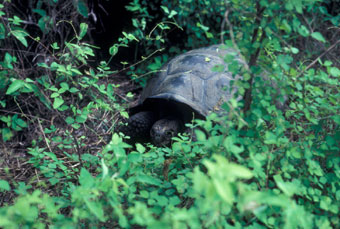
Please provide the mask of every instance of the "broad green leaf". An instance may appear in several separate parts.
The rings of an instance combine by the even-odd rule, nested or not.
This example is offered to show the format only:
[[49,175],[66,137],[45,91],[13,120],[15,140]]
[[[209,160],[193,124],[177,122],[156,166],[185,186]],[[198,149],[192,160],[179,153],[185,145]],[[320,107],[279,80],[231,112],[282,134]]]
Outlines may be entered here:
[[82,74],[78,69],[74,68],[71,69],[72,72],[77,74],[78,75],[82,75]]
[[339,126],[340,124],[340,115],[336,115],[331,118],[335,121],[333,122],[337,123]]
[[136,180],[142,183],[151,184],[151,185],[160,186],[162,183],[163,182],[159,179],[158,178],[146,175],[138,175],[136,178]]
[[46,16],[46,11],[42,9],[33,9],[32,11],[38,14],[43,17]]
[[230,171],[230,175],[236,178],[241,179],[249,179],[253,177],[253,175],[251,171],[247,168],[243,166],[234,163],[230,163],[228,166]]
[[69,123],[69,125],[74,123],[75,120],[71,117],[68,116],[65,120],[68,125]]
[[295,48],[296,47],[291,47],[291,51],[294,55],[295,54],[299,53],[299,49]]
[[9,18],[9,21],[13,21],[11,22],[16,25],[21,25],[19,24],[23,22],[23,20],[22,20],[17,16],[15,14],[13,18]]
[[11,34],[16,38],[26,47],[28,46],[27,40],[26,40],[25,36],[27,36],[26,32],[25,32],[21,30],[14,30],[10,32],[12,33]]
[[79,90],[77,88],[73,87],[71,87],[69,91],[72,93],[78,92]]
[[7,181],[3,180],[0,179],[0,193],[2,190],[9,191],[11,190],[9,183]]
[[87,5],[84,0],[79,0],[77,1],[78,5],[78,11],[83,17],[87,18],[88,16],[88,10]]
[[324,43],[326,42],[325,38],[323,37],[321,33],[317,32],[313,32],[311,35],[313,38]]
[[69,90],[69,86],[68,83],[64,82],[60,83],[60,85],[61,87],[67,89],[65,90]]
[[81,28],[80,33],[78,39],[80,40],[86,35],[88,27],[88,24],[84,23],[81,23],[80,26],[80,30]]
[[0,130],[2,134],[2,138],[4,142],[5,142],[11,139],[13,136],[14,135],[12,131],[8,128],[4,128],[0,129]]
[[161,7],[167,15],[168,13],[169,15],[169,9],[165,6],[161,6]]
[[171,11],[168,17],[169,18],[171,18],[179,13],[175,12],[177,11],[172,10]]
[[340,76],[340,70],[336,67],[332,67],[329,69],[329,73],[333,76],[336,77]]
[[49,32],[51,23],[51,18],[48,16],[44,16],[40,18],[38,22],[39,27],[44,34],[47,34]]
[[64,102],[64,100],[60,97],[58,97],[54,99],[53,108],[56,109],[60,107]]
[[277,136],[273,133],[269,131],[266,131],[265,136],[265,138],[264,143],[267,144],[274,144],[278,143],[278,141]]
[[3,108],[7,107],[6,106],[6,101],[2,100],[0,100],[0,104],[2,107]]
[[235,140],[233,136],[229,136],[224,140],[223,144],[225,148],[229,151],[230,151],[234,154],[238,154],[244,151],[244,147],[242,145],[240,146],[236,145],[236,144]]
[[124,111],[121,111],[120,114],[123,118],[129,118],[128,112]]
[[27,123],[23,120],[19,118],[15,119],[16,124],[19,125],[19,126],[24,128],[27,127]]
[[284,182],[281,176],[282,175],[276,174],[278,175],[274,175],[274,179],[277,185],[286,195],[290,197],[294,195],[296,191],[296,185],[295,185],[292,183],[288,182]]
[[300,34],[301,35],[304,37],[307,37],[310,33],[306,26],[302,25],[298,28],[298,31]]
[[92,200],[86,198],[85,201],[86,204],[88,208],[100,221],[104,222],[105,220],[104,213],[104,209],[103,211],[104,206],[102,206],[101,202]]
[[145,152],[146,148],[141,144],[137,143],[136,146],[137,151],[142,154]]
[[[6,36],[6,31],[4,26],[3,23],[0,23],[0,39],[4,39]],[[0,13],[0,18],[1,16],[1,11]]]
[[19,80],[17,79],[13,81],[10,85],[6,92],[7,96],[9,94],[11,94],[17,91],[22,88],[25,84],[26,83],[22,80]]
[[138,163],[143,161],[143,157],[140,153],[132,152],[130,153],[129,153],[128,157],[128,161],[132,163]]
[[76,118],[76,122],[79,123],[85,123],[87,119],[88,112],[83,112],[83,113],[77,116]]
[[213,179],[213,183],[215,187],[217,192],[220,196],[226,203],[230,205],[233,203],[234,199],[234,195],[230,185],[231,184],[227,182],[222,180]]
[[12,64],[14,62],[15,64],[16,60],[16,57],[11,56],[7,51],[5,54],[4,63],[4,67],[11,69],[13,69],[14,68]]
[[92,188],[94,186],[95,182],[95,180],[90,173],[91,172],[88,172],[85,168],[81,168],[79,179],[79,181],[80,185],[86,188]]
[[55,43],[52,44],[51,47],[56,50],[60,48],[58,45],[59,44],[55,42]]

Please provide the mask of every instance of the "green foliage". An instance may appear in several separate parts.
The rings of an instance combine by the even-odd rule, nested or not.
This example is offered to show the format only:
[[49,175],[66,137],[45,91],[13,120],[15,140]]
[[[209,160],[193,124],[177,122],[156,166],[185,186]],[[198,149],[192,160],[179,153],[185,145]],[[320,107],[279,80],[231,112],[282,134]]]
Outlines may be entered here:
[[[331,28],[339,26],[339,18],[328,14],[321,1],[292,0],[286,1],[202,1],[180,0],[147,1],[133,0],[125,7],[135,15],[132,19],[133,30],[123,33],[109,51],[113,57],[122,48],[135,42],[145,49],[145,57],[139,62],[124,68],[138,82],[146,80],[141,77],[157,71],[168,58],[166,54],[152,57],[173,42],[168,33],[175,29],[183,39],[169,50],[169,54],[220,41],[241,52],[248,65],[242,66],[234,64],[232,54],[225,57],[230,72],[245,76],[241,80],[232,82],[239,87],[240,97],[252,88],[250,109],[244,111],[245,101],[234,98],[220,108],[226,110],[226,115],[211,114],[204,120],[197,120],[190,124],[195,130],[197,142],[186,134],[178,135],[170,148],[158,148],[149,144],[128,145],[119,133],[113,133],[112,138],[98,147],[89,140],[104,141],[98,132],[100,126],[109,129],[116,121],[106,121],[107,114],[127,116],[124,106],[118,98],[117,85],[109,81],[112,76],[108,63],[102,61],[97,68],[87,64],[95,55],[95,47],[85,42],[88,25],[79,19],[60,18],[57,23],[72,30],[72,37],[58,41],[45,38],[55,31],[50,11],[60,1],[39,2],[34,5],[40,37],[30,34],[19,14],[9,8],[9,0],[0,5],[0,17],[7,17],[0,24],[0,45],[24,49],[36,45],[42,46],[48,55],[34,65],[36,72],[20,73],[19,69],[27,69],[20,52],[4,50],[0,58],[0,129],[4,143],[10,143],[24,134],[32,140],[26,151],[25,165],[34,170],[34,174],[25,180],[14,180],[10,170],[1,165],[4,176],[0,181],[0,196],[11,193],[16,199],[0,207],[0,227],[5,228],[91,228],[103,227],[116,228],[148,227],[154,228],[339,228],[340,174],[340,123],[339,62],[326,54],[338,48],[338,41],[332,40],[333,31],[325,31],[324,27]],[[74,1],[71,5],[81,18],[86,18],[88,10],[84,1]],[[25,99],[36,105],[34,110]],[[214,70],[222,71],[217,65]]]

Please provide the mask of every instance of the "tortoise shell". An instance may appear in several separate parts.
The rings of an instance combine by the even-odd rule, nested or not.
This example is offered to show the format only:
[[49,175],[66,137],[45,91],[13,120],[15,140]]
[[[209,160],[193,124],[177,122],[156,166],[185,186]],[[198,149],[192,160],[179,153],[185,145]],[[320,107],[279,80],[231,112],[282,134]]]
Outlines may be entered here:
[[[144,89],[136,107],[141,108],[147,102],[153,101],[153,99],[159,99],[171,101],[187,105],[200,115],[204,117],[213,111],[218,113],[221,105],[232,98],[236,91],[236,87],[231,87],[231,81],[239,77],[238,75],[234,76],[228,71],[228,67],[224,60],[226,54],[231,54],[238,63],[242,63],[242,61],[237,55],[235,50],[223,48],[221,45],[214,45],[212,46],[193,50],[180,55],[172,59],[162,67],[159,73],[152,77]],[[218,67],[219,71],[213,70]]]

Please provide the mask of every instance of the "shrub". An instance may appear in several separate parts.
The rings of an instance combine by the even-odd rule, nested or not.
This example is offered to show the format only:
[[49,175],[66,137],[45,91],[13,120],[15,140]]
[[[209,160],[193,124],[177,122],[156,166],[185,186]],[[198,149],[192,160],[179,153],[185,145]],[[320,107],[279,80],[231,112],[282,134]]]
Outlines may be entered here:
[[[156,71],[174,53],[220,41],[238,50],[248,63],[242,66],[230,66],[229,71],[244,76],[242,80],[233,82],[239,86],[239,94],[245,98],[239,102],[233,98],[221,107],[229,113],[222,118],[213,113],[204,120],[193,121],[190,126],[198,126],[206,132],[196,131],[197,141],[184,134],[176,137],[171,147],[156,147],[149,144],[127,145],[124,137],[110,128],[118,121],[117,115],[128,116],[121,98],[128,100],[132,94],[121,96],[118,81],[110,80],[114,73],[106,62],[101,62],[97,68],[87,63],[94,57],[94,47],[84,41],[88,27],[81,15],[86,16],[86,4],[81,0],[71,9],[75,22],[65,18],[56,19],[57,24],[71,27],[72,35],[64,33],[59,42],[46,35],[56,27],[51,21],[52,12],[57,12],[63,1],[44,2],[50,11],[44,13],[40,4],[34,5],[40,32],[46,39],[37,39],[34,32],[28,32],[24,22],[8,2],[0,4],[0,44],[19,48],[9,51],[2,49],[0,75],[1,135],[5,145],[9,146],[23,136],[27,138],[24,152],[28,154],[18,162],[22,168],[30,169],[31,173],[14,179],[16,170],[12,168],[4,169],[4,176],[0,182],[0,193],[4,200],[0,209],[0,226],[6,228],[21,227],[40,228],[48,226],[53,228],[92,227],[205,228],[233,227],[238,228],[335,228],[339,226],[340,172],[340,123],[339,62],[334,56],[339,50],[339,42],[336,37],[336,29],[339,25],[339,17],[331,15],[326,8],[328,2],[296,0],[282,1],[193,1],[187,0],[150,2],[134,0],[126,8],[134,13],[132,21],[135,30],[122,33],[122,37],[110,48],[111,56],[116,55],[121,48],[137,42],[148,57],[123,69],[138,82],[144,85],[146,76]],[[34,71],[19,71],[28,68],[33,59],[19,54],[32,46],[43,47],[48,56],[34,66]],[[274,81],[278,87],[269,87],[264,75]],[[153,55],[169,45],[173,48],[155,57]],[[176,44],[171,36],[184,38]],[[112,138],[104,138],[108,131],[112,132]],[[180,32],[176,35],[169,33],[172,29]],[[1,163],[7,167],[4,156]]]

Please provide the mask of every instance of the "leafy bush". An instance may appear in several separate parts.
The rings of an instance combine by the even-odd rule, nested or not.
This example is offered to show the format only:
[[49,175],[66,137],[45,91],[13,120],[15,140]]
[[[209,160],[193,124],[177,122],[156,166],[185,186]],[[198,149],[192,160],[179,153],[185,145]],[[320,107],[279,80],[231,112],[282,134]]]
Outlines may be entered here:
[[[33,171],[19,180],[6,160],[8,153],[2,157],[0,162],[4,176],[0,179],[0,194],[2,198],[0,212],[0,226],[6,228],[43,228],[47,225],[52,228],[87,227],[210,228],[230,227],[241,228],[339,228],[340,174],[340,124],[339,61],[334,57],[339,51],[339,40],[335,37],[340,18],[329,14],[325,7],[328,2],[299,0],[279,1],[195,1],[187,0],[150,2],[134,0],[126,8],[136,14],[132,20],[134,31],[122,33],[122,37],[110,49],[111,55],[119,54],[119,49],[135,42],[145,50],[145,59],[124,69],[140,83],[144,76],[156,71],[173,53],[221,41],[228,46],[235,47],[247,61],[244,66],[229,65],[229,71],[244,76],[242,80],[236,81],[242,101],[232,99],[221,107],[229,113],[222,118],[213,113],[204,120],[197,120],[189,125],[205,131],[196,131],[197,141],[193,142],[190,136],[183,134],[175,138],[171,148],[158,148],[149,144],[130,145],[124,142],[126,138],[110,128],[118,122],[117,115],[127,116],[125,103],[119,100],[131,98],[120,95],[120,86],[110,78],[115,74],[104,61],[97,67],[87,64],[95,54],[94,47],[84,41],[88,27],[81,15],[86,16],[85,2],[71,3],[72,21],[64,14],[54,14],[65,1],[38,2],[33,8],[41,37],[35,38],[37,31],[29,29],[9,2],[0,4],[0,45],[14,48],[9,51],[1,48],[0,71],[0,106],[0,128],[4,145],[9,146],[26,137],[25,156],[19,167]],[[72,35],[60,31],[61,41],[47,35],[57,31],[51,15],[63,15],[67,18],[54,18],[54,22],[72,27]],[[46,55],[33,66],[33,57],[21,55],[30,47],[43,47]],[[183,31],[174,36],[184,38],[175,44],[170,30]],[[173,50],[153,58],[154,54],[171,45]],[[274,81],[278,86],[269,87],[264,75]],[[110,139],[104,137],[109,130],[113,133]],[[46,4],[49,11],[44,11],[41,4]]]

